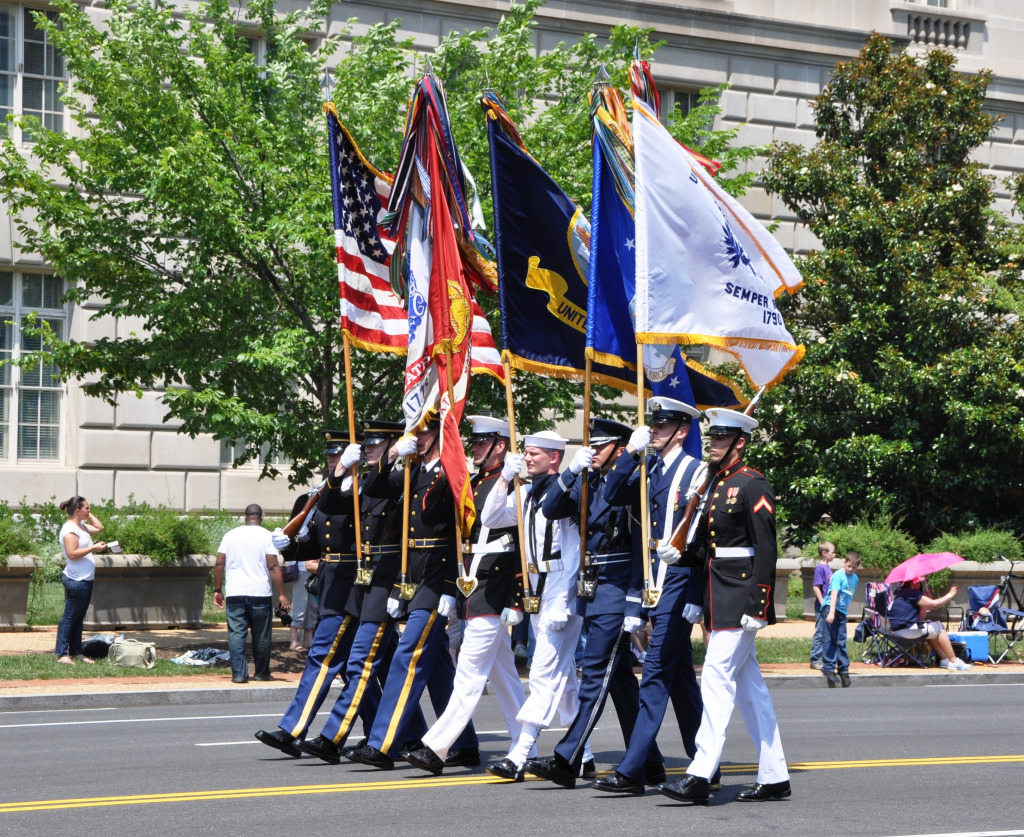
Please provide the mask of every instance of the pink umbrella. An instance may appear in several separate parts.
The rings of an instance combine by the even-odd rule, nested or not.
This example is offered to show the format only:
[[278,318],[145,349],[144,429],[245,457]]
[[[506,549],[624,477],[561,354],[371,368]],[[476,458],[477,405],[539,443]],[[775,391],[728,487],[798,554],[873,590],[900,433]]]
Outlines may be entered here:
[[886,584],[912,580],[949,567],[964,560],[961,556],[948,552],[928,553],[916,555],[903,562],[892,570],[885,580]]

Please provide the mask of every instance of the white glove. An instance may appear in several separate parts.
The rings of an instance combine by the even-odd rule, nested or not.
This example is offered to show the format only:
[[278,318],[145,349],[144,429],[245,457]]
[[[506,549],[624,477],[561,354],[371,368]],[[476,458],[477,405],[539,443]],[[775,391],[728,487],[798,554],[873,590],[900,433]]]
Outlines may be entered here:
[[683,616],[689,623],[694,624],[698,623],[702,618],[703,612],[703,608],[699,605],[691,603],[684,604]]
[[676,565],[681,559],[682,553],[667,540],[660,540],[656,548],[656,552],[659,560],[668,565]]
[[642,452],[646,449],[650,442],[651,436],[649,428],[645,425],[641,425],[632,432],[628,445],[638,452]]
[[756,631],[767,626],[767,620],[762,620],[755,617],[744,614],[741,619],[741,627],[746,631]]
[[348,469],[359,462],[362,453],[360,444],[349,444],[342,454],[340,462],[342,469]]
[[547,628],[553,631],[560,632],[565,629],[568,621],[568,613],[564,613],[559,615],[548,617],[544,619],[542,624]]
[[508,608],[504,608],[500,616],[500,623],[502,626],[513,627],[521,623],[523,619],[523,613],[519,610]]
[[630,634],[633,634],[644,626],[646,620],[640,617],[626,616],[623,621],[622,628],[623,632]]
[[441,595],[438,604],[438,615],[443,618],[448,618],[455,609],[456,601],[454,597],[449,595]]
[[502,469],[501,476],[506,482],[512,482],[515,476],[521,473],[525,460],[524,454],[510,453],[506,455],[504,464]]
[[595,453],[594,449],[590,447],[579,448],[569,465],[569,471],[574,475],[578,475],[584,471],[589,470],[592,466]]
[[408,434],[401,437],[396,443],[395,448],[397,455],[404,457],[416,454],[418,446],[416,436]]
[[386,607],[388,615],[392,618],[398,618],[401,612],[401,604],[399,600],[394,598],[389,598]]
[[290,544],[291,540],[288,536],[284,534],[282,528],[278,527],[272,531],[272,542],[275,549],[282,550],[287,548]]

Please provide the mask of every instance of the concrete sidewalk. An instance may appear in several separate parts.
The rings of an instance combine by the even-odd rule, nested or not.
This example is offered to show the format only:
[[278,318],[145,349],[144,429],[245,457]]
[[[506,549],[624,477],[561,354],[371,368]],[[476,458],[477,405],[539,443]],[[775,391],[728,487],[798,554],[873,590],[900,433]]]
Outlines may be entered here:
[[[119,676],[18,681],[0,679],[0,712],[97,708],[125,706],[192,705],[223,703],[287,703],[292,697],[304,665],[304,654],[288,650],[289,634],[286,628],[274,627],[272,681],[262,683],[232,684],[229,670],[220,668],[198,674],[178,676],[153,676],[127,669]],[[851,666],[854,686],[933,685],[952,682],[1024,684],[1024,665],[1005,663],[997,667],[977,664],[969,672],[950,672],[936,668],[882,669],[856,661]],[[226,626],[221,625],[192,630],[135,631],[130,635],[138,640],[155,642],[160,658],[171,659],[187,650],[211,647],[227,650]],[[828,688],[823,676],[805,663],[763,664],[762,669],[770,689]],[[56,628],[44,628],[24,632],[0,633],[0,669],[6,656],[28,653],[53,653]],[[764,638],[810,638],[814,626],[808,622],[786,622],[764,629]],[[106,666],[107,661],[98,661],[95,665]]]

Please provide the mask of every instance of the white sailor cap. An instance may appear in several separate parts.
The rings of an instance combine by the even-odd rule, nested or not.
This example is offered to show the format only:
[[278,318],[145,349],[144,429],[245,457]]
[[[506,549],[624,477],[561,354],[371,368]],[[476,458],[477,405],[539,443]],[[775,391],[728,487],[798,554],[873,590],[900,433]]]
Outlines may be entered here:
[[648,410],[652,413],[651,423],[661,423],[695,418],[699,417],[699,411],[694,407],[681,401],[663,396],[657,396],[647,400]]
[[509,438],[510,434],[509,422],[503,419],[491,416],[476,415],[467,417],[467,420],[472,423],[471,440],[483,439],[493,437],[500,437]]
[[705,415],[710,423],[707,433],[709,435],[730,435],[737,432],[749,433],[758,427],[758,423],[756,419],[741,412],[724,408],[710,408],[705,411]]
[[568,440],[561,437],[554,431],[546,430],[534,434],[525,436],[524,441],[524,447],[537,447],[552,450],[564,451]]

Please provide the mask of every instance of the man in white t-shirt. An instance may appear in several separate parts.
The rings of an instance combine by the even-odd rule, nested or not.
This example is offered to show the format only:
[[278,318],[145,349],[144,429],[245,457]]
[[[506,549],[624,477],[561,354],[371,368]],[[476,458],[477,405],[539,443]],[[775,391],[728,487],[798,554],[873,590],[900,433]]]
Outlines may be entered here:
[[248,682],[248,669],[245,652],[246,635],[251,629],[254,661],[254,680],[270,681],[270,655],[273,618],[271,580],[276,588],[280,605],[284,610],[290,610],[290,603],[285,593],[278,552],[273,545],[270,532],[262,526],[263,511],[259,504],[250,504],[245,511],[245,524],[225,533],[218,549],[214,573],[214,603],[219,608],[226,608],[233,683]]

